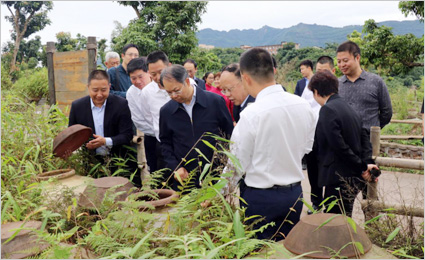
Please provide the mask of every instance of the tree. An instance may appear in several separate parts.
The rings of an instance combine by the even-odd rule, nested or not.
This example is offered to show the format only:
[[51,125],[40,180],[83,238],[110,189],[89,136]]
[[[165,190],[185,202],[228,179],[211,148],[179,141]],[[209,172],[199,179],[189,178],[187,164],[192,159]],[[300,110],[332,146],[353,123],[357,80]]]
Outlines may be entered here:
[[394,35],[391,27],[382,26],[378,27],[374,20],[372,19],[366,21],[363,30],[364,35],[362,50],[362,57],[366,58],[368,63],[372,64],[377,68],[389,73],[393,75],[406,73],[415,67],[423,67],[424,47],[424,38],[418,38],[412,34],[400,35]]
[[14,48],[10,65],[10,72],[13,72],[16,68],[16,58],[19,50],[20,44],[23,39],[28,37],[32,34],[43,29],[52,22],[48,19],[47,14],[53,7],[53,3],[50,1],[2,1],[2,4],[6,5],[11,15],[5,17],[8,21],[12,23],[14,30],[12,34],[12,38],[15,42],[14,44]]
[[140,1],[136,2],[126,1],[118,1],[121,5],[130,6],[135,10],[138,18],[134,20],[124,29],[120,35],[112,39],[114,51],[120,52],[125,44],[132,43],[138,45],[142,56],[148,55],[151,51],[159,49],[164,51],[168,56],[171,62],[176,63],[180,63],[185,60],[197,44],[197,39],[195,33],[197,29],[197,25],[201,20],[201,14],[205,13],[207,2],[191,1]]
[[410,14],[412,13],[413,14],[422,22],[424,22],[424,1],[400,1],[399,4],[399,8],[401,11],[405,16],[406,17]]

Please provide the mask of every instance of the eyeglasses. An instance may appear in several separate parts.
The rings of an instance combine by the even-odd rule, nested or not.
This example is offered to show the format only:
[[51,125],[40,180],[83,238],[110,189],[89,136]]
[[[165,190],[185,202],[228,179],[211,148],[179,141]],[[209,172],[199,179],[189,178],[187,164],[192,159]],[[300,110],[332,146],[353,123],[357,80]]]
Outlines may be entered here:
[[231,87],[226,89],[222,89],[221,92],[224,96],[225,95],[230,94],[233,90],[239,83],[237,83]]
[[172,97],[173,95],[177,95],[176,96],[181,94],[182,93],[182,89],[179,90],[170,92],[167,92],[170,97]]

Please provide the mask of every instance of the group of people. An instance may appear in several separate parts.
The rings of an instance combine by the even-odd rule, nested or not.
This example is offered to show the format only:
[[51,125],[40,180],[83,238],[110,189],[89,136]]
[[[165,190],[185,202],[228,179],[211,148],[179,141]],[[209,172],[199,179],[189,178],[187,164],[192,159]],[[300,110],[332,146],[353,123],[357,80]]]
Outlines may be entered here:
[[139,57],[138,46],[131,44],[126,45],[121,53],[122,63],[105,71],[97,70],[90,73],[88,81],[89,96],[77,100],[72,103],[68,125],[81,124],[91,127],[95,134],[85,146],[101,160],[106,156],[126,156],[129,150],[124,147],[129,145],[136,128],[144,133],[146,157],[151,172],[166,168],[170,171],[161,171],[163,180],[176,191],[182,181],[189,181],[194,188],[201,186],[200,174],[207,162],[214,168],[221,162],[214,160],[214,151],[210,146],[215,146],[217,141],[210,133],[232,140],[230,149],[239,161],[241,167],[226,167],[226,169],[235,168],[233,175],[239,185],[242,206],[247,208],[245,212],[246,216],[262,216],[261,222],[251,218],[255,229],[269,222],[276,222],[257,235],[258,238],[279,240],[285,237],[301,216],[303,191],[300,183],[304,178],[301,162],[306,157],[308,174],[312,191],[312,202],[316,210],[320,210],[323,199],[333,195],[342,202],[330,212],[351,214],[355,195],[361,190],[363,181],[371,181],[371,169],[377,168],[371,157],[371,148],[368,129],[372,126],[384,127],[390,120],[392,115],[391,101],[385,84],[379,76],[365,71],[360,67],[360,49],[354,42],[348,41],[338,47],[336,55],[338,67],[344,75],[338,79],[335,74],[333,57],[323,56],[317,61],[314,75],[312,61],[302,61],[299,67],[304,78],[298,82],[294,94],[290,94],[275,80],[276,62],[269,52],[260,48],[252,48],[242,53],[239,63],[228,64],[218,73],[206,73],[203,80],[196,77],[197,63],[190,58],[181,65],[171,64],[164,52],[155,50],[146,57]]

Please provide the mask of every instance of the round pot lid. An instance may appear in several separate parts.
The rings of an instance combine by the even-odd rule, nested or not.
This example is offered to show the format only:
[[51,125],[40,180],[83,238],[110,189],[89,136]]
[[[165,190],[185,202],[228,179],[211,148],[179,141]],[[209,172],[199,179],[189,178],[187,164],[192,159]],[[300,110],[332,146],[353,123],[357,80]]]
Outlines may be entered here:
[[57,135],[53,142],[53,151],[54,155],[60,157],[64,159],[68,157],[71,153],[83,145],[92,135],[92,128],[88,127],[78,124],[69,127],[64,130]]

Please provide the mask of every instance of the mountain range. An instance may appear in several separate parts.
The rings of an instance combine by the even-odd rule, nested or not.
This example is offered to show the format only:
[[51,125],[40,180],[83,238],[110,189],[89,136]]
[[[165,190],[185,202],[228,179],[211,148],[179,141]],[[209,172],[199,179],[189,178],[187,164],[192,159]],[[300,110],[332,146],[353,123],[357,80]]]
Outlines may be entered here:
[[[240,47],[241,45],[258,46],[279,44],[283,41],[288,42],[295,42],[300,44],[300,47],[325,47],[326,43],[341,43],[347,39],[347,35],[351,34],[355,30],[361,33],[363,25],[352,25],[341,27],[335,27],[313,24],[308,24],[300,23],[292,27],[280,29],[267,26],[255,30],[253,29],[243,30],[235,29],[228,31],[222,31],[210,29],[203,29],[197,32],[198,43],[203,44],[226,48],[235,47]],[[386,21],[378,23],[378,26],[384,25],[393,28],[393,34],[400,35],[411,33],[418,37],[422,37],[424,33],[424,24],[417,20],[413,21]]]

